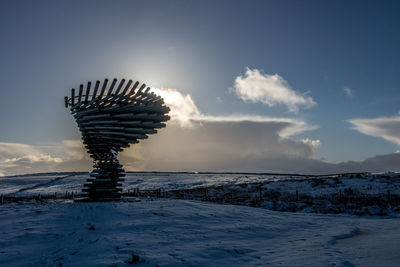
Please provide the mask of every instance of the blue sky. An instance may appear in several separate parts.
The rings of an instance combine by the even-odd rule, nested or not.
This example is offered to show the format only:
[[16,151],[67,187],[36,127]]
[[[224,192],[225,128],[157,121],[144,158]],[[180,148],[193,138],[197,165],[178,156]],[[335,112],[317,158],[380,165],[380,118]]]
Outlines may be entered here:
[[[0,73],[1,77],[0,120],[0,141],[6,146],[13,144],[25,145],[30,148],[17,157],[10,152],[0,157],[2,162],[33,152],[62,161],[62,151],[57,151],[64,140],[76,140],[81,137],[71,115],[63,105],[63,96],[80,83],[105,78],[129,78],[136,79],[156,88],[171,88],[184,96],[189,96],[202,116],[227,117],[253,116],[288,119],[308,125],[308,129],[292,135],[279,137],[295,142],[319,140],[312,154],[303,157],[330,163],[360,161],[380,155],[388,155],[397,151],[400,145],[399,122],[400,33],[400,4],[395,1],[285,1],[3,1],[0,13]],[[251,100],[239,95],[235,80],[239,77],[246,79],[246,70],[258,71],[266,84],[259,86],[271,93]],[[269,91],[268,80],[276,74],[284,81],[286,88],[300,97],[313,99],[314,105],[296,105],[297,111],[290,110],[288,101],[274,98],[280,89],[274,87]],[[18,172],[18,167],[8,172],[4,164],[2,173]],[[243,132],[239,139],[246,139],[249,132]],[[267,143],[265,150],[257,153],[269,154]],[[265,104],[272,98],[276,100],[272,105]],[[232,169],[214,166],[213,170]],[[267,136],[264,127],[259,136]],[[375,119],[371,121],[360,120],[348,122],[355,119]],[[207,169],[206,164],[194,168]],[[247,83],[243,90],[252,90]],[[148,170],[156,166],[137,168]],[[173,168],[179,171],[179,164]]]

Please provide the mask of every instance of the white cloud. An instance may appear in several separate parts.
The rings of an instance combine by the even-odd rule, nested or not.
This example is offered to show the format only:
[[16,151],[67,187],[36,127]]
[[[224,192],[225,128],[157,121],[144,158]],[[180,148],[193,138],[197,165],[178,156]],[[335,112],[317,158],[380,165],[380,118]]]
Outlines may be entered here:
[[204,115],[206,114],[202,114],[189,94],[183,94],[175,89],[155,88],[152,91],[164,98],[164,100],[171,110],[169,114],[171,117],[171,121],[177,123],[182,127],[192,127],[197,124],[201,124],[203,122],[241,122],[245,121],[270,123],[268,122],[279,122],[286,123],[288,127],[284,127],[278,134],[282,137],[287,137],[298,134],[303,132],[317,129],[317,126],[309,125],[305,122],[300,120],[289,118],[280,118],[255,115],[237,114],[233,114],[226,116]]
[[400,145],[400,115],[395,117],[383,117],[371,119],[352,119],[347,121],[353,124],[353,129],[358,131],[364,134],[376,137],[379,137],[391,142],[396,143],[394,144]]
[[33,146],[25,144],[14,143],[10,143],[0,142],[0,172],[4,175],[19,173],[37,172],[39,171],[34,169],[37,167],[40,168],[46,166],[44,169],[47,171],[52,169],[52,167],[62,162],[61,158],[48,154]]
[[24,144],[14,143],[10,143],[0,142],[0,164],[7,166],[13,166],[14,162],[27,161],[34,163],[37,162],[43,162],[56,163],[61,161],[61,159],[57,157],[53,157],[48,154],[42,152],[33,146]]
[[251,102],[255,103],[260,102],[272,107],[280,105],[285,105],[289,112],[298,113],[300,105],[306,108],[313,107],[316,103],[311,97],[293,90],[286,80],[277,74],[271,75],[262,73],[257,69],[253,69],[246,68],[245,75],[236,77],[233,90],[239,98],[247,102]]
[[0,176],[30,173],[34,173],[60,171],[89,171],[92,164],[92,160],[86,151],[81,141],[82,140],[64,140],[58,143],[52,143],[37,145],[31,145],[25,144],[0,142]]
[[312,140],[308,138],[300,140],[305,144],[309,145],[312,149],[313,154],[315,155],[316,151],[320,145],[320,140],[316,139],[318,140]]
[[353,98],[354,96],[354,90],[346,86],[343,88],[343,90],[345,94],[348,98]]
[[165,89],[153,88],[152,91],[159,95],[163,98],[165,103],[169,106],[171,110],[169,114],[173,120],[178,121],[181,126],[192,126],[191,120],[196,117],[200,116],[200,112],[197,107],[190,95],[188,94],[185,95],[174,89]]

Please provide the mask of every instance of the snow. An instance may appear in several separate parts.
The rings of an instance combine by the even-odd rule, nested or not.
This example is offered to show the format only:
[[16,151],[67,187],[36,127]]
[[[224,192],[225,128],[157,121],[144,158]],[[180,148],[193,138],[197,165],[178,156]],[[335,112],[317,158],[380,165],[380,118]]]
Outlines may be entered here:
[[[258,208],[234,205],[226,205],[190,200],[146,198],[127,198],[119,202],[75,203],[69,200],[26,201],[0,204],[0,266],[107,266],[134,263],[138,266],[342,266],[400,266],[400,217],[397,212],[385,217],[371,216],[331,215],[300,212],[295,213],[271,211],[272,206],[287,206],[293,203],[271,203],[266,201]],[[400,175],[395,173],[350,175],[316,178],[247,174],[149,173],[128,173],[124,185],[124,191],[135,189],[146,190],[156,189],[200,192],[206,187],[211,198],[233,189],[237,198],[259,196],[259,188],[275,191],[281,194],[307,194],[315,198],[314,205],[323,205],[327,200],[317,198],[351,190],[364,194],[385,194],[389,190],[393,196],[400,194]],[[0,178],[0,195],[11,196],[27,196],[71,192],[79,193],[84,182],[88,177],[88,173],[48,173]],[[306,208],[302,211],[311,211]]]
[[[207,174],[185,173],[126,173],[125,181],[123,183],[123,189],[126,191],[136,188],[142,190],[148,190],[162,188],[165,190],[191,188],[205,186],[211,186],[223,184],[232,184],[247,183],[280,179],[270,175],[253,175],[231,174]],[[81,189],[83,184],[90,175],[87,173],[55,173],[51,174],[44,174],[0,177],[0,194],[14,194],[18,196],[34,195],[38,194],[59,193],[61,194],[67,191],[78,193]],[[26,189],[19,192],[22,186]]]
[[263,209],[242,206],[224,205],[193,201],[160,199],[138,199],[132,198],[119,202],[87,203],[57,202],[42,204],[38,202],[28,202],[21,204],[12,203],[0,205],[0,265],[16,266],[37,265],[54,266],[58,265],[71,266],[99,266],[122,265],[133,259],[132,254],[139,256],[137,266],[306,266],[399,266],[400,222],[399,218],[356,217],[344,215],[324,215],[301,213],[276,212]]
[[[317,179],[313,177],[280,176],[274,175],[211,173],[212,174],[194,173],[127,173],[123,185],[123,190],[126,191],[135,189],[146,190],[152,190],[161,188],[162,190],[185,189],[204,187],[210,187],[222,185],[235,185],[257,183],[262,183],[269,189],[293,193],[297,190],[300,194],[305,193],[315,196],[330,194],[349,188],[353,188],[362,193],[371,194],[385,193],[389,190],[393,193],[400,193],[400,174],[395,173],[373,174],[366,174],[359,176],[336,176]],[[43,194],[64,194],[66,191],[71,192],[79,193],[83,184],[90,175],[87,173],[49,173],[45,174],[0,177],[0,194],[21,196]]]
[[[388,215],[395,216],[400,215],[400,175],[396,173],[364,174],[351,174],[314,177],[302,176],[254,174],[210,173],[127,173],[123,186],[124,193],[133,196],[160,196],[170,198],[213,201],[213,202],[252,206],[279,211],[294,211],[324,213],[344,213],[360,215]],[[71,198],[72,194],[76,197],[81,191],[82,185],[89,176],[88,173],[49,173],[43,174],[17,176],[0,178],[0,198],[5,195],[5,200],[26,197],[39,199],[46,198]],[[135,194],[139,189],[142,194]]]

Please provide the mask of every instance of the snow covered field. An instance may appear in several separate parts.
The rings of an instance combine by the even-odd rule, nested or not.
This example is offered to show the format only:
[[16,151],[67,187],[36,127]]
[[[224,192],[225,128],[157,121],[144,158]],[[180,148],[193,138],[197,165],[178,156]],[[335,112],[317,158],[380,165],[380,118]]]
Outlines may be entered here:
[[[232,184],[245,183],[283,179],[284,177],[277,177],[270,175],[253,175],[231,174],[207,174],[185,173],[127,173],[123,185],[123,190],[126,191],[136,188],[142,190],[146,190],[162,188],[165,190],[191,188],[202,186],[211,186],[225,184]],[[83,184],[90,175],[87,173],[48,173],[46,174],[37,174],[16,176],[0,177],[0,194],[12,194],[18,196],[55,193],[63,194],[67,191],[72,192],[79,193]]]
[[[158,199],[151,198],[127,198],[120,202],[98,203],[74,203],[69,200],[28,201],[0,204],[0,266],[107,266],[133,264],[140,266],[374,266],[400,266],[400,218],[396,212],[387,217],[370,216],[332,215],[298,212],[279,212],[266,209],[234,205],[224,205],[191,200]],[[137,188],[141,190],[161,189],[166,190],[195,190],[208,187],[210,195],[217,196],[217,188],[230,188],[253,194],[250,189],[256,185],[267,189],[289,194],[306,193],[315,197],[343,192],[350,188],[365,194],[385,194],[389,190],[393,196],[399,193],[400,178],[398,174],[347,176],[324,178],[312,178],[283,176],[238,174],[220,174],[128,173],[124,185],[125,191]],[[27,196],[41,194],[63,194],[67,191],[78,193],[89,174],[75,173],[55,173],[0,178],[0,196]]]
[[[400,175],[396,173],[370,174],[351,174],[314,177],[305,176],[215,173],[127,173],[123,186],[124,194],[132,196],[157,196],[179,199],[200,200],[228,204],[245,205],[279,211],[294,211],[337,214],[335,213],[344,213],[362,215],[400,215]],[[79,194],[83,184],[89,176],[87,173],[49,173],[45,174],[27,175],[0,178],[0,198],[5,195],[5,199],[27,197],[43,198],[47,196],[53,198],[71,197],[71,193]],[[140,190],[140,194],[132,193]]]
[[223,205],[192,201],[159,199],[131,199],[120,202],[108,203],[53,203],[41,204],[36,202],[20,204],[11,203],[0,206],[0,266],[84,266],[95,265],[99,266],[122,265],[136,261],[137,266],[324,266],[400,266],[400,220],[396,218],[358,217],[339,215],[325,215],[298,213],[275,212],[262,209],[241,206]]
[[[184,173],[127,173],[123,185],[123,190],[126,192],[133,189],[148,190],[160,189],[164,190],[185,189],[189,189],[203,187],[209,187],[258,183],[268,184],[268,188],[294,193],[297,189],[301,193],[307,193],[315,196],[323,194],[327,194],[348,188],[352,188],[363,193],[370,194],[376,194],[389,191],[393,193],[400,193],[400,174],[394,173],[357,175],[353,176],[348,175],[329,178],[317,179],[314,177],[304,177],[285,175],[281,176],[273,175],[216,173],[212,174]],[[66,191],[78,193],[81,191],[83,183],[90,177],[88,173],[48,173],[44,174],[37,174],[0,177],[0,195],[6,195],[25,196],[41,194],[64,194]]]

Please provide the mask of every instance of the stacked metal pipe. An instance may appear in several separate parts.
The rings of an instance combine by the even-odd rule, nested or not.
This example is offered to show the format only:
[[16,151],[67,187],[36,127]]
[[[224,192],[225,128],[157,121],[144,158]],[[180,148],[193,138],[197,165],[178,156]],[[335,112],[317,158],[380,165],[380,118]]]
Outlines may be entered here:
[[94,160],[94,169],[82,190],[85,195],[85,200],[115,200],[121,197],[122,186],[121,181],[125,173],[117,158],[117,154],[132,144],[138,143],[140,139],[147,139],[148,135],[156,133],[156,129],[165,127],[165,122],[170,118],[167,114],[170,110],[164,103],[162,98],[150,91],[150,87],[136,82],[113,79],[111,83],[106,78],[102,83],[97,80],[92,90],[92,83],[81,84],[77,93],[72,88],[70,97],[65,96],[65,106],[71,110],[81,132],[84,145]]

